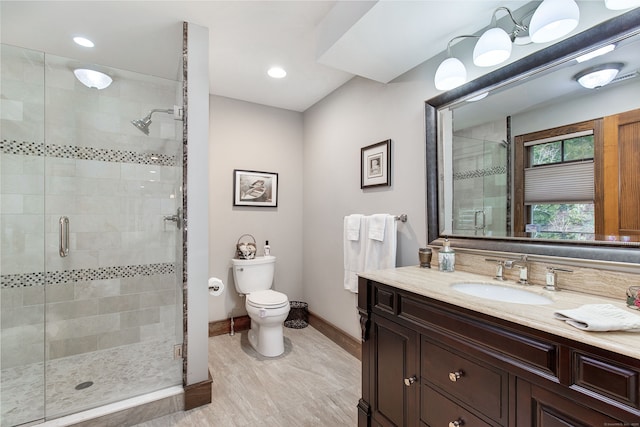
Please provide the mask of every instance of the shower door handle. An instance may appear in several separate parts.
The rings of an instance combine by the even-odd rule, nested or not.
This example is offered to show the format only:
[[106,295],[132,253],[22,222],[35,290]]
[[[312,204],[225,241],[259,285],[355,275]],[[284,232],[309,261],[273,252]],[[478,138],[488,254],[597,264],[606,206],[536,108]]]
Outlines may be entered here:
[[69,253],[69,218],[65,216],[61,216],[59,220],[59,251],[60,257],[67,257]]
[[[486,218],[485,211],[483,210],[476,210],[474,214],[474,227],[476,230],[485,228]],[[481,218],[481,222],[477,221],[479,216]]]

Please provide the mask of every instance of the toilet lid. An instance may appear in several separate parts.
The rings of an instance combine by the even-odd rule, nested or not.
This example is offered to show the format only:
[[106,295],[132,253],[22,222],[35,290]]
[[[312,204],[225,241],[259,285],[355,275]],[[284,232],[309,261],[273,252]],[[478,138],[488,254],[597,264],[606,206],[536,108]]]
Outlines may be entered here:
[[250,293],[247,297],[247,302],[252,305],[261,307],[270,308],[275,308],[286,305],[288,303],[288,299],[286,295],[282,293],[276,291],[270,290],[263,290]]

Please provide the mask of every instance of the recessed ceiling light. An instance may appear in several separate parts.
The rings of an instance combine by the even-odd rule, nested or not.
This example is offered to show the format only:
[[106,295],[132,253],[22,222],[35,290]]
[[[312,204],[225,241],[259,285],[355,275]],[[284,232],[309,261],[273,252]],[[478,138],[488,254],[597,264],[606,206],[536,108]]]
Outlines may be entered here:
[[283,78],[287,75],[286,71],[282,68],[277,66],[269,69],[267,73],[270,77],[278,79]]
[[485,98],[488,96],[489,92],[488,91],[479,94],[473,97],[466,100],[468,102],[475,102]]
[[614,50],[616,46],[615,44],[610,44],[598,49],[580,56],[576,58],[576,61],[580,63],[594,58],[605,54]]
[[95,46],[93,42],[92,41],[88,39],[83,37],[78,36],[73,38],[73,41],[77,44],[84,47],[93,47]]
[[620,10],[640,6],[640,1],[636,0],[605,0],[605,5],[608,9],[615,10]]

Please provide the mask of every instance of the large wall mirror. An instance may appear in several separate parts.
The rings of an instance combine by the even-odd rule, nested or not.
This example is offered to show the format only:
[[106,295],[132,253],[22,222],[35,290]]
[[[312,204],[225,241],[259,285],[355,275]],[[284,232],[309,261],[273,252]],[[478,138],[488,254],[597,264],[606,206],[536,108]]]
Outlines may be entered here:
[[[634,9],[432,99],[426,102],[427,180],[427,215],[428,241],[437,246],[446,235],[456,247],[640,264],[640,9]],[[614,81],[596,89],[585,88],[576,80],[583,74],[606,65],[620,69]],[[583,55],[612,45],[614,50],[585,61]]]

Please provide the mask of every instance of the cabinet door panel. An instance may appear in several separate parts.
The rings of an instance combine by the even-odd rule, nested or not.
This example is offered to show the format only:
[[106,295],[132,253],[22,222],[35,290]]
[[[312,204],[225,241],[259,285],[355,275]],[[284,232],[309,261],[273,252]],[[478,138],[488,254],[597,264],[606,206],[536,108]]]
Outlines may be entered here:
[[619,421],[585,406],[580,405],[551,391],[518,379],[518,405],[517,410],[519,425],[537,427],[584,427],[625,425]]
[[[373,367],[375,379],[372,385],[372,415],[374,420],[383,426],[415,426],[417,422],[419,381],[417,366],[418,351],[417,338],[417,333],[388,320],[374,316],[372,327],[372,344],[374,348],[374,360]],[[409,386],[405,385],[405,379],[416,376],[415,382]]]

